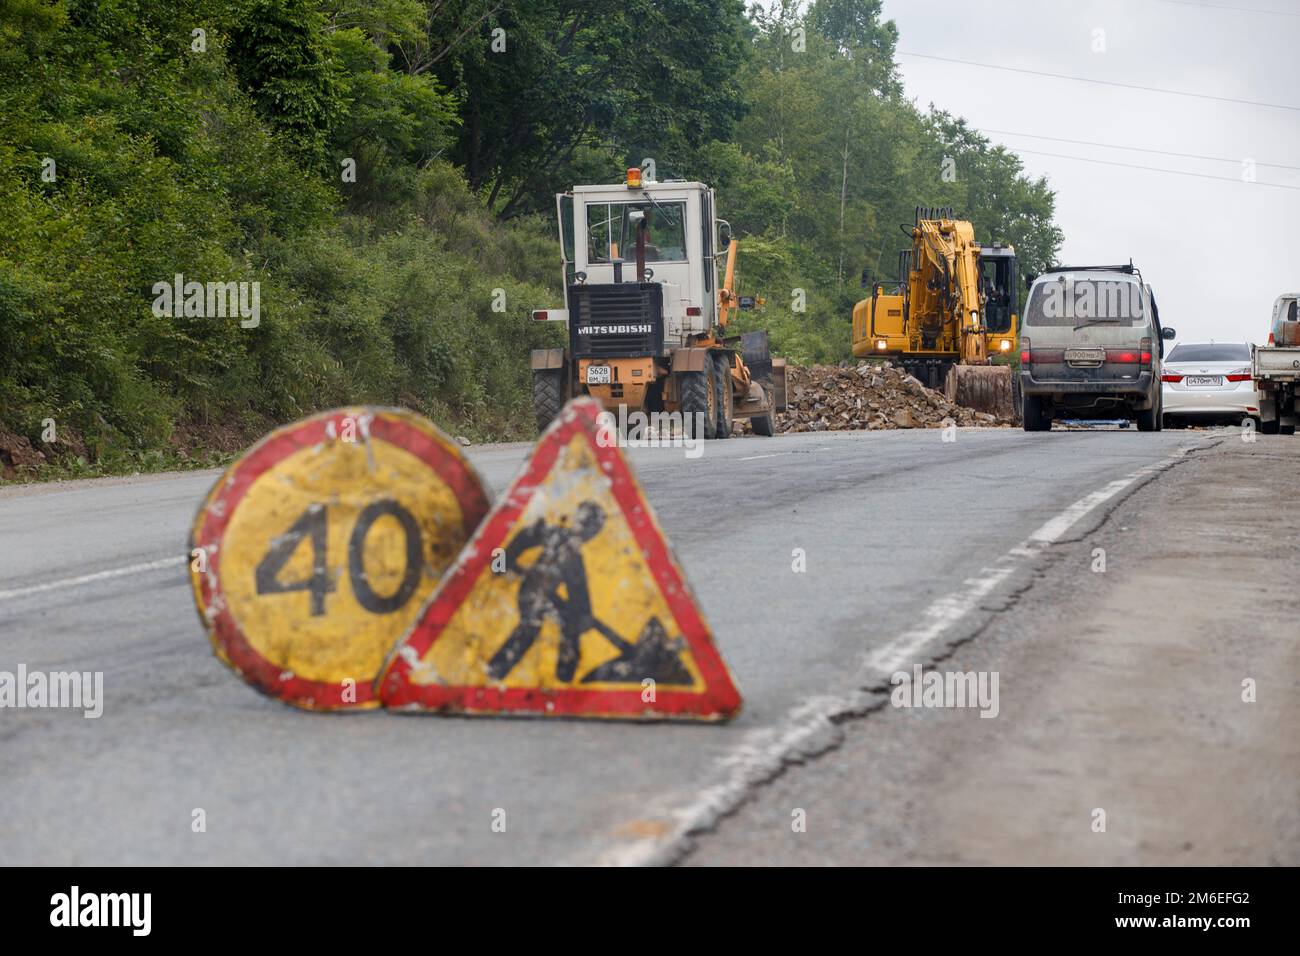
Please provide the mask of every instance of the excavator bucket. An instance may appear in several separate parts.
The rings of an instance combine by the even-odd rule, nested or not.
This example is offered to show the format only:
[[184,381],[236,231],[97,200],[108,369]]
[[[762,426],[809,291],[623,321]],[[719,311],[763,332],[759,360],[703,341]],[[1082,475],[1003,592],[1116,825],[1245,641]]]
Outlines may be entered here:
[[949,369],[945,382],[945,394],[949,401],[1009,421],[1017,421],[1018,411],[1013,386],[1013,370],[1008,366],[971,366],[957,364]]

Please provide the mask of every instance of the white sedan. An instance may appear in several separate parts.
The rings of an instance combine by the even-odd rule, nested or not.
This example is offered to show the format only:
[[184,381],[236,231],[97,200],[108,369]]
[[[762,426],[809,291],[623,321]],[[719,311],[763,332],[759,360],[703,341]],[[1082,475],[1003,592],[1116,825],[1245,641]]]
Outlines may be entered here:
[[1179,343],[1164,357],[1161,377],[1164,423],[1168,427],[1194,423],[1229,422],[1236,423],[1259,414],[1259,399],[1251,377],[1251,346],[1247,343],[1211,343]]

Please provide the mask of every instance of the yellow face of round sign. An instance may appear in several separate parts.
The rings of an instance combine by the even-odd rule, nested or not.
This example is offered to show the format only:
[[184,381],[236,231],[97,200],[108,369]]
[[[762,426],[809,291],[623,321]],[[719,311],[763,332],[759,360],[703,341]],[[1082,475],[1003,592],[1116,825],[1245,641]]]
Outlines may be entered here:
[[218,655],[260,690],[305,708],[328,709],[378,706],[373,682],[394,642],[407,630],[489,508],[483,485],[457,445],[417,414],[395,409],[348,408],[315,416],[271,433],[230,468],[210,493],[194,524],[192,568],[196,600]]

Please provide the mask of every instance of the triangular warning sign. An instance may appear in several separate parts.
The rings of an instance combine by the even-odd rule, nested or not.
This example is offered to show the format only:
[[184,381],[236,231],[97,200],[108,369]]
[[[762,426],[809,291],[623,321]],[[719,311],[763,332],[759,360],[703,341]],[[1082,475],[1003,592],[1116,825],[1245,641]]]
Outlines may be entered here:
[[680,568],[624,456],[599,420],[601,406],[591,398],[572,401],[542,436],[520,475],[471,538],[410,632],[394,647],[377,685],[384,706],[469,713],[519,713],[630,718],[728,719],[740,710],[740,697]]

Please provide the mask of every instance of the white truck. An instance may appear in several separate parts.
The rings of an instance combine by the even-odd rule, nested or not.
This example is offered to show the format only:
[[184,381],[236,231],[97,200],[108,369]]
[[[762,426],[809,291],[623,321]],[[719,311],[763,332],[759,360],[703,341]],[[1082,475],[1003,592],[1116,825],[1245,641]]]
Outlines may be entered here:
[[1252,376],[1259,395],[1260,431],[1265,434],[1294,435],[1300,410],[1297,406],[1297,384],[1300,380],[1300,316],[1298,312],[1299,292],[1280,295],[1274,305],[1267,346],[1255,346],[1252,350]]

